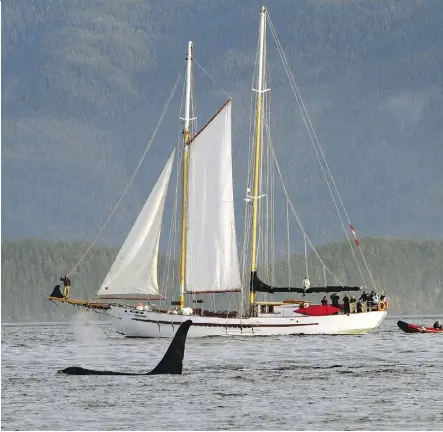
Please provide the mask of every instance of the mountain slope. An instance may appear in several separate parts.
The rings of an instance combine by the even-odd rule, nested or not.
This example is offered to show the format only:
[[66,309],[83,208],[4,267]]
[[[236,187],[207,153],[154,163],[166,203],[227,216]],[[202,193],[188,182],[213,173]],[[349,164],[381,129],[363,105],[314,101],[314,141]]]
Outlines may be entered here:
[[[71,269],[85,252],[87,245],[80,243],[52,243],[34,239],[29,239],[16,242],[2,243],[2,321],[29,321],[64,320],[76,312],[75,308],[57,306],[47,300],[54,285],[59,284],[59,278]],[[392,310],[399,312],[406,311],[415,313],[437,311],[443,307],[443,242],[429,241],[420,242],[397,239],[362,239],[362,247],[378,290],[383,290],[387,293]],[[116,256],[117,250],[109,247],[92,249],[84,261],[72,275],[71,297],[79,299],[92,299]],[[345,284],[362,284],[361,278],[354,264],[348,245],[344,243],[332,243],[318,249],[328,268]],[[274,277],[266,271],[259,270],[260,277],[267,281],[286,286],[288,282],[288,266],[287,259],[275,262]],[[292,286],[300,285],[305,274],[304,256],[292,255],[290,263]],[[177,266],[171,266],[169,279],[164,279],[164,258],[160,259],[159,279],[162,291],[166,282],[170,293],[177,293],[178,282],[170,283],[177,275]],[[324,281],[323,268],[312,253],[309,257],[310,279],[313,285],[321,285]],[[231,296],[225,296],[225,305],[217,303],[217,307],[224,308],[235,307],[235,302]],[[289,296],[276,294],[271,296],[275,300],[287,298]],[[367,288],[372,289],[371,281],[364,273]],[[309,299],[319,301],[322,296],[314,295]],[[328,283],[337,283],[329,277]]]

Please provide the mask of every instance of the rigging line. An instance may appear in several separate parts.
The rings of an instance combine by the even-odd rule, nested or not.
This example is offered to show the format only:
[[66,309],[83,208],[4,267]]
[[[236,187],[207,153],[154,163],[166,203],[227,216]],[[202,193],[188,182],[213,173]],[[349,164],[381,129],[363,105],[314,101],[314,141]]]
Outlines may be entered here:
[[[272,211],[273,217],[272,215],[273,219],[272,225],[273,229],[272,236],[272,251],[273,273],[273,277],[272,281],[275,286],[275,274],[276,276],[275,267],[275,256],[276,234],[276,229],[275,231],[276,223],[276,193],[275,172],[275,168],[273,163],[272,165],[272,197],[273,213]],[[270,99],[271,95],[269,95]]]
[[[248,146],[248,158],[246,182],[246,195],[244,211],[244,226],[242,254],[242,284],[245,285],[244,289],[248,289],[249,285],[250,274],[247,269],[248,258],[251,246],[250,243],[252,220],[252,206],[248,196],[250,195],[249,186],[252,182],[253,168],[254,133],[256,126],[257,128],[254,106],[254,92],[251,92],[250,97],[249,123]],[[257,38],[256,49],[256,53],[253,72],[251,80],[251,89],[253,89],[257,74],[258,69],[259,49],[260,37],[258,34]],[[244,290],[242,289],[241,301],[243,310],[246,311],[246,304],[244,294]]]
[[[324,169],[323,164],[320,159],[317,147],[318,146],[325,164],[328,170],[329,175],[335,188],[344,212],[350,224],[349,218],[340,195],[337,187],[333,178],[321,147],[299,90],[292,73],[275,30],[268,14],[268,16],[270,27],[275,41],[293,92],[302,115],[303,121],[309,136],[318,161],[327,185],[343,229],[361,277],[364,284],[365,284],[365,280],[356,256],[350,239],[342,218],[329,182]],[[360,247],[360,251],[363,261],[365,262],[366,268],[372,281],[375,286],[371,273],[364,257]]]
[[[171,262],[171,256],[176,256],[170,253],[172,248],[173,248],[172,241],[175,235],[176,210],[177,200],[177,188],[179,173],[179,162],[181,157],[180,136],[180,121],[177,128],[177,141],[176,145],[179,150],[176,165],[176,176],[177,174],[176,183],[176,190],[173,208],[173,214],[172,216],[168,239],[167,254],[167,263],[164,276],[163,274],[163,284],[165,287],[165,293],[169,285]],[[180,114],[182,109],[185,92],[185,81],[182,90],[182,94],[180,106]]]
[[[268,272],[267,265],[267,229],[268,215],[267,211],[268,203],[268,196],[264,195],[260,202],[257,228],[259,232],[259,243],[257,249],[257,261],[261,260],[261,265],[264,271]],[[266,180],[266,156],[265,151],[266,149],[264,140],[262,139],[260,162],[260,176],[259,191],[266,191],[267,185]],[[267,293],[263,293],[264,301]],[[265,103],[263,103],[263,109],[265,109]]]
[[[178,224],[179,201],[179,196],[181,173],[182,161],[184,149],[178,142],[179,150],[179,157],[177,160],[177,170],[175,195],[174,206],[174,231],[171,250],[172,248],[171,260],[173,264],[180,265],[176,262],[177,258],[177,244],[178,234],[177,234],[179,223]],[[172,287],[178,286],[178,272],[173,270],[172,275],[172,279],[171,281]],[[181,141],[179,137],[177,141]]]
[[[269,197],[269,148],[266,144],[264,137],[263,129],[262,129],[260,165],[261,182],[259,187],[259,191],[262,191],[266,194],[263,198],[263,204],[259,208],[259,217],[263,220],[260,228],[263,232],[263,242],[262,246],[263,254],[263,267],[268,281],[270,268],[269,263],[269,206],[270,208]],[[262,98],[263,108],[263,118],[267,117],[267,99],[264,94]],[[265,67],[264,66],[263,77],[263,84],[265,88],[268,88],[268,81],[269,77]],[[264,44],[264,58],[266,58],[266,41]],[[268,300],[268,293],[262,293],[266,300]]]
[[287,201],[286,206],[286,213],[287,233],[287,246],[288,262],[287,260],[288,268],[288,285],[290,288],[291,284],[291,272],[292,268],[291,264],[290,247],[290,230],[289,209],[289,205]]
[[[263,214],[266,209],[265,205],[259,205],[258,198],[254,198],[253,206],[258,206],[257,228],[258,234],[258,238],[256,252],[256,257],[257,265],[261,263],[264,264],[265,255],[263,247],[264,246],[263,237],[265,235],[264,230],[264,214]],[[263,136],[264,132],[263,127],[261,131],[260,142],[263,144],[260,146],[259,165],[258,196],[263,189],[263,166],[264,162],[263,159],[264,149]],[[262,114],[262,119],[264,119],[264,111]],[[264,109],[264,101],[262,101],[262,105]],[[262,201],[266,199],[266,196],[264,196]],[[265,294],[263,292],[263,297]]]
[[197,60],[193,57],[193,61],[210,79],[224,94],[226,96],[230,99],[231,99],[231,97],[217,82],[206,70],[203,66],[200,65]]
[[[176,276],[176,272],[171,272],[171,268],[175,262],[174,260],[176,256],[177,222],[178,206],[178,202],[180,170],[183,150],[179,143],[181,138],[178,138],[177,146],[179,147],[179,151],[178,156],[176,162],[176,180],[175,193],[172,218],[170,231],[170,235],[168,241],[168,262],[166,282],[166,290],[169,286],[173,287],[177,285]],[[172,295],[172,292],[169,294]]]
[[[263,220],[264,218],[263,225],[263,256],[264,268],[266,273],[267,280],[269,280],[269,193],[269,178],[268,161],[269,152],[268,147],[262,139],[263,147],[263,158],[262,160],[264,180],[264,187],[260,190],[264,190],[267,194],[264,198],[263,208],[264,209]],[[264,115],[266,115],[266,101],[264,98],[263,102],[264,110]]]
[[[179,184],[181,161],[183,148],[180,144],[181,140],[180,132],[182,128],[179,120],[177,127],[177,141],[176,145],[179,151],[176,160],[176,183],[173,208],[173,211],[169,233],[167,251],[167,261],[164,275],[163,276],[163,281],[165,297],[171,280],[171,286],[174,286],[174,275],[171,279],[171,270],[173,258],[175,257],[176,247],[176,240],[177,220]],[[181,114],[184,103],[186,84],[185,79],[183,82],[182,94],[179,113]]]
[[[348,233],[343,221],[342,217],[331,188],[330,183],[327,176],[320,158],[315,139],[313,128],[309,124],[307,112],[303,104],[303,100],[298,90],[297,85],[291,73],[285,57],[283,51],[279,45],[279,41],[276,40],[277,48],[282,59],[285,70],[287,75],[298,106],[300,110],[302,117],[304,123],[307,131],[316,156],[324,177],[326,184],[327,185],[336,210],[341,222],[343,230],[347,238],[349,239]],[[275,34],[275,38],[277,37]]]
[[173,96],[174,95],[182,74],[181,71],[168,98],[160,117],[158,122],[150,139],[148,143],[143,152],[142,157],[137,166],[124,191],[105,223],[100,230],[86,251],[76,264],[70,270],[67,275],[69,276],[77,269],[80,264],[88,254],[106,228],[116,211],[130,187],[139,169],[142,164],[144,159],[152,144],[169,106]]
[[[228,307],[228,313],[230,313],[232,308],[233,301],[235,298],[235,294],[237,293],[230,293]],[[229,317],[226,317],[226,321],[228,318]]]
[[327,176],[322,163],[320,159],[317,147],[319,144],[315,139],[316,135],[314,130],[297,85],[288,64],[287,60],[277,36],[275,30],[270,22],[271,31],[275,41],[287,75],[292,89],[301,113],[302,117],[304,123],[321,169],[336,209],[346,236],[349,239],[347,231],[343,221]]
[[[269,143],[263,140],[267,150],[266,154],[267,162],[266,167],[267,171],[267,175],[269,179],[266,192],[267,193],[266,202],[270,209],[269,213],[270,221],[270,230],[268,247],[270,258],[269,257],[270,263],[268,278],[274,285],[275,279],[275,189],[274,166],[271,155]],[[272,94],[270,91],[265,93],[263,98],[265,106],[264,112],[270,129],[271,121],[271,100]],[[266,88],[270,88],[271,76],[271,71],[266,70],[266,82],[265,84]],[[267,50],[267,45],[265,47]]]
[[[269,219],[267,238],[267,245],[269,266],[268,275],[268,280],[273,280],[274,271],[273,254],[273,250],[274,246],[273,242],[274,224],[274,204],[275,206],[273,184],[274,186],[273,164],[268,143],[266,141],[266,158],[267,162],[266,166],[267,172],[267,194],[266,201],[268,209]],[[271,125],[271,92],[267,92],[264,97],[265,103],[265,115],[267,116],[269,125]],[[268,69],[266,72],[266,83],[265,81],[266,88],[270,88],[271,78],[271,74]]]
[[305,260],[305,264],[306,276],[309,280],[309,271],[308,262],[307,247],[306,238],[304,235],[304,246]]
[[[269,135],[269,144],[271,148],[271,152],[275,163],[284,192],[287,202],[290,206],[291,210],[295,217],[300,229],[319,260],[325,267],[328,271],[340,285],[345,286],[338,278],[325,264],[318,253],[316,249],[307,235],[305,231],[298,215],[289,197],[282,175],[275,153],[274,147],[271,139]],[[266,129],[268,130],[267,122],[265,122]]]
[[[301,107],[297,98],[297,102],[301,111],[303,109],[313,134],[314,138],[322,157],[330,178],[334,187],[342,208],[350,226],[352,227],[350,219],[334,178],[330,169],[314,128],[300,92],[296,83],[280,42],[277,35],[269,15],[268,15],[269,23],[278,49],[290,81],[291,83],[291,77],[297,94],[301,103]],[[353,248],[346,229],[341,219],[340,213],[335,203],[335,200],[325,175],[323,167],[318,157],[314,142],[312,140],[311,134],[308,130],[312,143],[329,189],[341,221],[347,239],[361,276],[364,283],[365,281]],[[361,248],[359,246],[359,250],[367,272],[375,289],[377,289],[372,273],[370,270],[365,257]],[[305,121],[306,128],[308,128]]]
[[[348,222],[351,223],[337,186],[330,170],[325,156],[319,141],[311,120],[303,99],[299,90],[283,49],[274,27],[268,15],[269,22],[273,36],[290,82],[295,96],[304,120],[307,129],[314,147],[318,146],[321,155],[335,189]],[[317,154],[320,165],[322,165]],[[330,190],[331,196],[333,192]],[[347,232],[346,228],[344,232]]]
[[276,214],[275,205],[276,200],[275,197],[275,175],[274,164],[271,165],[272,176],[271,174],[272,184],[272,221],[271,225],[272,227],[271,244],[272,248],[272,282],[274,286],[275,284],[275,225],[275,219],[276,221],[275,214]]
[[[282,48],[280,42],[278,41],[280,45],[281,53],[284,57],[284,62],[286,62],[286,71],[289,72],[288,78],[292,81],[300,101],[300,104],[297,99],[300,109],[303,109],[302,115],[305,114],[309,124],[315,142],[312,141],[311,132],[308,131],[319,163],[331,194],[333,200],[340,218],[342,225],[344,231],[361,276],[364,283],[366,283],[361,271],[358,261],[355,255],[351,240],[348,236],[348,232],[344,225],[339,211],[335,202],[335,199],[330,188],[329,183],[324,172],[323,165],[319,159],[316,147],[317,147],[321,155],[326,168],[339,200],[342,208],[348,221],[351,231],[353,228],[350,219],[335,181],[326,158],[323,151],[312,123],[303,99],[290,69]],[[367,272],[376,291],[377,290],[375,282],[371,271],[367,263],[366,259],[360,246],[358,245],[359,250]]]
[[195,84],[195,77],[193,73],[191,76],[191,90],[192,88],[191,97],[191,117],[193,118],[190,123],[191,127],[191,137],[195,136],[198,130],[198,119],[196,116],[197,109],[196,106],[196,99],[194,94]]
[[369,274],[371,281],[374,287],[375,291],[377,291],[377,287],[373,278],[372,273],[370,270],[365,257],[362,250],[360,246],[358,246],[358,248],[360,252],[362,258],[365,264],[366,269]]
[[[302,263],[302,262],[305,263],[305,259],[300,257],[296,255],[292,255],[292,260],[298,261]],[[319,270],[323,268],[323,266],[320,266],[314,263],[311,263],[310,267],[313,267]],[[277,251],[283,254],[285,251],[279,248],[277,248]],[[309,273],[308,275],[307,274],[309,280]]]
[[269,267],[270,277],[268,280],[272,280],[273,270],[274,272],[273,256],[273,252],[274,246],[273,242],[274,222],[274,204],[273,185],[274,179],[272,165],[273,167],[272,158],[270,154],[269,146],[267,146],[268,159],[269,181],[269,185],[267,202],[269,203],[269,223],[268,244],[270,268]]
[[[164,275],[163,276],[163,283],[165,288],[165,292],[167,291],[169,286],[171,277],[170,275],[171,265],[172,261],[175,256],[175,241],[174,241],[176,234],[177,205],[177,192],[178,188],[176,179],[176,185],[174,198],[173,211],[169,233],[167,251],[167,263]],[[179,152],[177,159],[177,164],[179,163],[181,156]],[[177,167],[176,172],[179,171]]]
[[[186,289],[189,275],[195,275],[197,266],[196,261],[191,259],[191,265],[187,264],[191,257],[195,256],[195,246],[190,241],[190,234],[192,227],[189,222],[190,214],[190,203],[195,195],[195,186],[192,181],[194,177],[193,172],[191,169],[191,162],[193,159],[191,147],[188,145],[188,172],[187,189],[186,212],[186,227],[185,258],[184,267],[185,265],[185,275],[184,280]],[[196,115],[196,104],[197,102],[195,96],[195,73],[191,73],[191,88],[190,99],[191,103],[190,112],[191,119],[189,124],[190,126],[190,135],[191,139],[196,136],[198,128],[198,119]],[[192,306],[192,299],[195,298],[196,293],[192,293],[190,297]],[[183,160],[181,164],[181,169],[184,169]],[[194,56],[192,58],[193,63],[196,63]],[[183,192],[184,185],[183,183],[181,186]],[[185,150],[183,147],[183,158]],[[181,259],[181,253],[180,255],[180,261]]]
[[[292,89],[298,105],[301,112],[304,123],[307,131],[311,140],[313,146],[316,151],[317,158],[323,170],[323,167],[317,152],[316,147],[319,143],[316,137],[315,131],[304,103],[303,99],[296,83],[280,42],[274,28],[272,27],[271,28],[277,48],[281,58]],[[333,196],[332,191],[330,189],[331,196]],[[323,153],[323,159],[326,161]],[[270,27],[272,24],[270,22]]]
[[[247,257],[249,254],[249,249],[248,247],[250,238],[251,218],[251,207],[249,203],[245,201],[244,215],[244,232],[242,252],[242,285],[248,280],[246,276],[247,274]],[[242,288],[241,297],[242,306],[244,309],[245,305],[244,291]]]
[[[252,222],[252,206],[249,200],[250,190],[249,185],[252,183],[254,138],[253,137],[256,126],[256,119],[254,115],[254,102],[255,98],[253,92],[250,93],[249,127],[248,138],[247,169],[245,193],[244,220],[243,245],[242,250],[242,283],[243,287],[241,296],[242,306],[242,314],[247,310],[246,301],[244,294],[244,290],[248,290],[250,277],[250,274],[248,270],[248,258],[250,254],[250,250],[251,246],[250,242]],[[251,89],[254,88],[254,83],[256,79],[257,72],[258,58],[259,37],[257,37],[257,44],[256,53],[252,77],[251,78]]]
[[[250,111],[248,145],[248,159],[246,183],[246,195],[250,194],[247,192],[251,179],[252,166],[253,144],[253,133],[256,126],[255,121],[255,116],[253,116],[254,98],[254,93],[251,91],[250,104]],[[246,277],[246,269],[248,250],[251,220],[251,207],[249,202],[245,200],[244,225],[244,229],[242,253],[243,281]],[[251,88],[253,88],[257,70],[258,56],[259,36],[257,42],[256,56],[252,78]]]

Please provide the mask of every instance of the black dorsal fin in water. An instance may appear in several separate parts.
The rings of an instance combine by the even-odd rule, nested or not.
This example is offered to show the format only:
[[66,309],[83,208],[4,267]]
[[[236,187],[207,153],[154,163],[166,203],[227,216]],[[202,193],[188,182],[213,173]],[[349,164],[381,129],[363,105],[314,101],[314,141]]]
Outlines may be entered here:
[[181,324],[177,331],[164,356],[158,364],[152,371],[145,373],[115,372],[113,371],[100,371],[82,368],[83,367],[68,367],[58,372],[73,375],[146,375],[169,374],[182,374],[184,354],[187,334],[192,322],[190,319]]
[[148,375],[165,374],[182,374],[184,353],[188,331],[192,323],[190,319],[181,324],[161,361],[158,364]]

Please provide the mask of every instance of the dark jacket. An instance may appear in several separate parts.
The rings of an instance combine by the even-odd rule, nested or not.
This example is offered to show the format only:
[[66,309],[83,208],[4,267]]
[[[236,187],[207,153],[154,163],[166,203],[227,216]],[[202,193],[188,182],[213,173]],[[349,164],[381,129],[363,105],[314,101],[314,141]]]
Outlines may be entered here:
[[70,279],[66,276],[65,277],[61,277],[60,280],[63,281],[65,287],[68,286],[72,285],[71,284],[71,283]]

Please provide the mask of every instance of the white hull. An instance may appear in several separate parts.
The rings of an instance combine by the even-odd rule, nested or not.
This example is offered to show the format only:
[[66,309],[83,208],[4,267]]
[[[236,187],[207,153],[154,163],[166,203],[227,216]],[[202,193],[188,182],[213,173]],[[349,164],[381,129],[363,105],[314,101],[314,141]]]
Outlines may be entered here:
[[386,317],[387,311],[378,311],[345,315],[313,316],[296,315],[291,317],[279,318],[270,317],[228,318],[176,315],[153,311],[135,311],[119,306],[112,306],[109,314],[112,318],[117,329],[127,337],[158,338],[167,338],[173,336],[181,323],[189,319],[194,321],[187,336],[192,338],[214,336],[255,336],[288,335],[304,334],[309,335],[334,334],[364,334],[378,327]]

